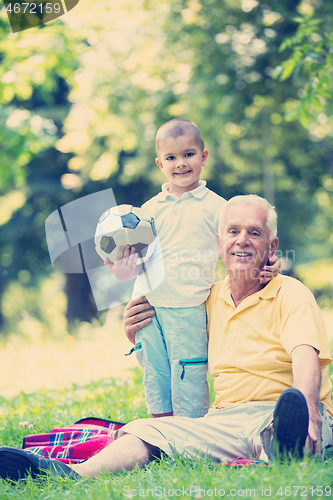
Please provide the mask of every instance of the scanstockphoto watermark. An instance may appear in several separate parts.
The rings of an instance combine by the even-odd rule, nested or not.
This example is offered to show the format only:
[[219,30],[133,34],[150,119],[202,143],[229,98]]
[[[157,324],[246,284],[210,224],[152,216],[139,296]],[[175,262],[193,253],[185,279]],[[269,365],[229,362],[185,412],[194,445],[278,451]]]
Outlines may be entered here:
[[[104,265],[104,261],[96,250],[95,232],[101,216],[105,211],[118,206],[112,189],[109,188],[77,199],[60,207],[49,215],[45,222],[45,232],[51,263],[55,270],[67,274],[86,274],[98,311],[106,310],[117,305],[128,302],[133,295],[135,279],[120,283]],[[144,295],[159,286],[166,274],[170,280],[193,282],[194,286],[198,282],[204,283],[209,287],[214,280],[220,280],[225,278],[226,272],[222,264],[218,266],[216,275],[216,260],[218,256],[217,248],[207,250],[203,242],[202,249],[195,249],[171,246],[163,252],[158,242],[152,249],[151,258],[145,264],[145,272],[141,274],[140,295]],[[276,255],[280,258],[282,274],[290,271],[283,265],[288,262],[290,269],[297,258],[294,250],[288,250],[284,252],[277,250]],[[253,266],[249,265],[249,273]]]
[[[225,269],[222,265],[216,270],[214,265],[217,258],[217,254],[211,250],[207,250],[200,252],[197,249],[192,251],[188,249],[178,251],[175,247],[168,249],[164,256],[164,264],[168,279],[178,281],[186,280],[187,281],[195,281],[199,279],[206,281],[219,280],[224,279],[227,274]],[[279,250],[274,253],[281,260],[281,274],[290,274],[296,260],[296,254],[295,250],[287,250],[284,252]],[[262,270],[255,266],[249,269],[240,267],[239,269],[229,269],[229,278],[244,277],[244,272],[247,278],[256,279]],[[246,262],[250,264],[256,261],[257,255],[247,257]],[[261,260],[260,253],[259,260]]]
[[198,498],[220,498],[224,497],[239,498],[282,498],[299,496],[308,498],[331,497],[332,490],[331,486],[315,486],[295,485],[291,486],[287,485],[278,485],[274,487],[265,485],[254,488],[237,488],[225,489],[220,487],[202,488],[199,486],[193,486],[174,488],[156,486],[153,488],[132,488],[126,485],[123,489],[123,495],[127,498],[143,497],[144,498],[172,498],[176,497],[181,498],[191,497]]
[[202,488],[199,486],[186,486],[169,488],[169,487],[156,486],[153,488],[132,488],[126,485],[123,489],[123,495],[128,498],[141,497],[174,498],[184,498],[188,497],[203,498],[220,498],[225,496],[238,497],[242,496],[247,497],[256,496],[256,492],[255,489],[250,490],[240,489],[232,489],[227,491],[223,488],[218,487],[210,488]]
[[[174,246],[165,249],[165,260],[170,263],[174,263],[203,262],[212,262],[216,260],[219,256],[219,251],[207,250],[201,251],[197,249],[193,250],[188,249],[178,248]],[[296,254],[295,250],[284,250],[277,249],[275,252],[275,256],[281,260],[292,264],[296,262]],[[256,260],[258,255],[260,261],[264,260],[264,255],[260,252],[256,252],[256,253],[247,257],[247,261],[251,262]]]
[[78,4],[80,0],[40,0],[27,2],[20,0],[4,0],[5,7],[12,30],[14,33],[39,26],[49,22],[63,15],[73,9]]

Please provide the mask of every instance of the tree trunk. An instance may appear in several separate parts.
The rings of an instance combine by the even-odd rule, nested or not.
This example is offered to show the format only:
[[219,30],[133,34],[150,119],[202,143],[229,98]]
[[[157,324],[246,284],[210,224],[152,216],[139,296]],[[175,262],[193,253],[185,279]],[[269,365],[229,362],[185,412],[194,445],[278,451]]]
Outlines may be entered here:
[[4,319],[2,311],[2,299],[4,291],[4,287],[2,283],[0,281],[0,330],[4,325]]
[[66,274],[66,286],[65,290],[67,295],[67,311],[66,315],[69,329],[74,326],[77,321],[81,321],[90,322],[96,315],[96,307],[93,300],[90,284],[86,273],[80,274]]

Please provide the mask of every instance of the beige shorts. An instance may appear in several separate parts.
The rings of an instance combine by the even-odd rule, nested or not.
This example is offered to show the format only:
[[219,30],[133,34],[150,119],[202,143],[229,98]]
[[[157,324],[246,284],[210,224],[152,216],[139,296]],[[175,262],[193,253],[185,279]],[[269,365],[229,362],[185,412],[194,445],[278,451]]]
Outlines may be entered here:
[[[275,402],[248,402],[220,410],[212,409],[203,417],[195,419],[184,417],[168,417],[143,419],[132,421],[117,432],[115,439],[124,434],[131,434],[152,445],[159,448],[169,456],[185,455],[183,456],[209,458],[218,462],[224,459],[230,459],[257,457],[268,462],[267,454],[269,441],[268,428],[272,422]],[[322,448],[332,443],[333,418],[328,414],[323,403],[319,403],[318,408],[323,419]]]

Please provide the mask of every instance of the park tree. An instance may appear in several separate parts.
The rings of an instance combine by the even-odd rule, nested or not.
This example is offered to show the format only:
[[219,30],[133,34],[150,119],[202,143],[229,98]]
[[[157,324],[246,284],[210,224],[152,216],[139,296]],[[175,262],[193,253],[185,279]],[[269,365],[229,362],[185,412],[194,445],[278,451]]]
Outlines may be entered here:
[[[159,190],[163,177],[154,164],[154,137],[157,129],[164,121],[176,117],[189,118],[198,124],[210,153],[204,176],[211,188],[226,198],[236,194],[254,192],[267,198],[276,205],[279,215],[280,242],[283,255],[292,250],[298,262],[332,258],[332,150],[333,120],[331,112],[332,7],[313,1],[285,0],[261,2],[254,0],[166,0],[162,3],[155,0],[100,0],[92,2],[82,1],[69,13],[51,24],[16,34],[10,33],[3,8],[0,19],[0,86],[1,202],[5,215],[0,219],[2,287],[18,278],[28,286],[35,286],[51,269],[45,242],[44,221],[51,212],[72,200],[112,186],[118,204],[129,203],[140,205]],[[69,304],[74,297],[79,301],[69,306],[68,318],[90,319],[95,313],[87,283],[77,283],[85,277],[67,275]]]
[[[328,256],[330,252],[329,246],[324,244],[329,228],[317,198],[327,175],[332,156],[330,122],[326,125],[327,133],[321,136],[317,129],[304,127],[300,122],[302,115],[292,114],[299,104],[308,76],[303,74],[276,79],[277,69],[286,64],[291,54],[283,44],[295,37],[305,8],[309,3],[294,1],[267,2],[263,5],[255,1],[231,2],[175,2],[162,4],[152,1],[145,3],[145,16],[139,16],[140,4],[130,5],[130,15],[115,24],[128,26],[114,37],[108,33],[96,38],[84,55],[73,90],[74,105],[65,124],[65,135],[58,145],[61,150],[76,153],[70,165],[81,179],[92,176],[114,180],[117,187],[124,186],[132,179],[143,178],[148,171],[153,193],[157,191],[161,178],[160,173],[152,168],[154,153],[154,135],[158,126],[166,120],[178,116],[186,116],[198,123],[209,146],[210,160],[205,174],[212,187],[226,197],[241,192],[258,192],[276,203],[282,221],[293,216],[293,225],[282,224],[280,236],[283,249],[299,249],[302,260]],[[317,211],[327,225],[319,238],[309,230],[305,238],[305,231]],[[120,170],[118,162],[119,149],[128,153]],[[88,90],[96,99],[79,98]],[[90,18],[90,29],[96,31],[96,19]],[[317,15],[324,17],[327,12],[319,10]],[[84,140],[89,136],[89,147]],[[149,37],[142,36],[145,29]]]

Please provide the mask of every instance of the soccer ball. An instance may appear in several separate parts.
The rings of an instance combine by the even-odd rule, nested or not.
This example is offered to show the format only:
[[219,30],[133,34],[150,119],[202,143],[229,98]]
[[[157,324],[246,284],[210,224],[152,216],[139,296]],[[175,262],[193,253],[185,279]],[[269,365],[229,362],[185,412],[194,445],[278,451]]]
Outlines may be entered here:
[[127,245],[134,246],[135,250],[142,262],[148,261],[153,251],[149,251],[149,246],[155,239],[157,235],[154,223],[154,219],[147,214],[143,209],[135,207],[131,205],[121,205],[109,209],[101,215],[98,222],[95,235],[95,243],[96,251],[104,261],[107,256],[111,263],[115,262],[120,247]]

